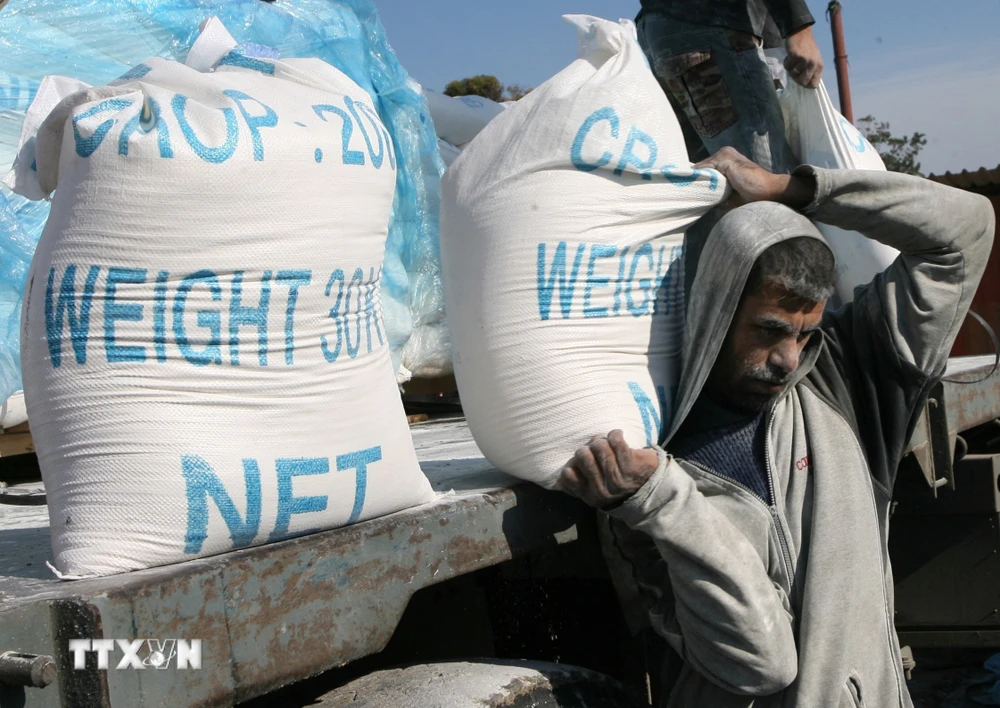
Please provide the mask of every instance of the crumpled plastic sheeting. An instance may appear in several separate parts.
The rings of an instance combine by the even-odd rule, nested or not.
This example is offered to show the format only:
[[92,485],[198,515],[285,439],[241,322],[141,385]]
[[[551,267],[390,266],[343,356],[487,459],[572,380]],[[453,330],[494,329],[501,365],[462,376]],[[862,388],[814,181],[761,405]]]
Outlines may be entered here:
[[20,330],[21,308],[30,262],[49,211],[49,202],[31,202],[5,190],[0,190],[0,340],[0,402],[5,401],[21,387],[20,344]]
[[[441,283],[438,231],[439,184],[444,168],[437,146],[437,137],[420,87],[408,77],[391,48],[373,2],[367,0],[207,0],[12,0],[0,12],[0,173],[7,171],[15,156],[23,116],[43,76],[51,74],[65,75],[97,86],[108,83],[153,55],[183,61],[204,20],[216,15],[250,54],[254,44],[274,48],[280,57],[318,57],[342,70],[370,94],[393,138],[398,159],[397,189],[390,222],[382,282],[385,322],[400,382],[411,375],[432,376],[450,373],[451,365]],[[0,401],[20,388],[19,319],[27,269],[47,214],[48,204],[32,204],[2,188],[0,210]]]

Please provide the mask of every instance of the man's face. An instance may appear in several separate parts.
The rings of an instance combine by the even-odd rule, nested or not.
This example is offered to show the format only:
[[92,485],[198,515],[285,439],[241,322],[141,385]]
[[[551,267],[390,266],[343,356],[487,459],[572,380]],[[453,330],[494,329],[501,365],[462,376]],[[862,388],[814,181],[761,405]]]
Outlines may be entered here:
[[797,298],[778,286],[766,284],[761,293],[744,295],[706,385],[708,395],[720,405],[749,412],[761,412],[790,380],[798,366],[801,353],[820,324],[826,301],[816,303]]

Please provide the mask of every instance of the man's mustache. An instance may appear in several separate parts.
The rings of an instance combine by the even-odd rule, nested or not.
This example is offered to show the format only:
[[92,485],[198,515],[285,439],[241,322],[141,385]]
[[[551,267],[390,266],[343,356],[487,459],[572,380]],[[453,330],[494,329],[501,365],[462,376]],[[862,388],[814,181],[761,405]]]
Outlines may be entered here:
[[779,369],[774,369],[767,367],[751,368],[745,375],[746,378],[762,383],[775,386],[783,386],[789,383],[794,375],[794,371],[785,373]]

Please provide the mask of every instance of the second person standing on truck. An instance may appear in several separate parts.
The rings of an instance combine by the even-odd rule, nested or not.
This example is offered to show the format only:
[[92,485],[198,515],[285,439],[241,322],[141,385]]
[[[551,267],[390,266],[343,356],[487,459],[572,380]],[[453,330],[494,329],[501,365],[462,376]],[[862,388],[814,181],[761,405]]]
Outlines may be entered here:
[[[730,146],[772,173],[790,173],[798,164],[786,138],[782,112],[771,71],[763,51],[765,35],[773,45],[776,34],[782,36],[787,54],[785,66],[789,76],[804,87],[817,88],[824,70],[821,55],[812,33],[813,18],[803,0],[641,0],[642,8],[636,19],[638,38],[653,71],[671,103],[681,125],[690,158],[696,162]],[[685,294],[689,294],[706,237],[725,210],[717,207],[693,225],[685,236]]]
[[[823,71],[822,57],[812,32],[813,18],[803,0],[641,0],[642,9],[636,19],[639,39],[653,71],[690,132],[692,128],[710,154],[731,146],[765,169],[777,173],[788,173],[798,165],[785,137],[782,113],[770,70],[763,52],[763,38],[769,17],[784,40],[787,57],[784,64],[790,78],[805,87],[818,87]],[[690,135],[686,135],[691,153],[695,152]]]

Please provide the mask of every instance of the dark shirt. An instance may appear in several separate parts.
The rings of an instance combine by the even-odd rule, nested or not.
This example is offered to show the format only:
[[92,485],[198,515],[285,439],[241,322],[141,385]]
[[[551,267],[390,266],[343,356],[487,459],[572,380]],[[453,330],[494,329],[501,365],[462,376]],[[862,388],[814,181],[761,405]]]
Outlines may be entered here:
[[697,401],[681,427],[666,447],[669,453],[680,459],[695,463],[744,486],[770,505],[772,501],[765,459],[765,438],[766,434],[765,413],[743,414],[721,407],[703,395]]
[[656,12],[680,21],[697,25],[722,27],[763,37],[769,14],[783,38],[798,30],[813,24],[814,20],[804,0],[641,0],[642,12]]

